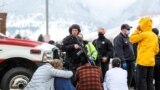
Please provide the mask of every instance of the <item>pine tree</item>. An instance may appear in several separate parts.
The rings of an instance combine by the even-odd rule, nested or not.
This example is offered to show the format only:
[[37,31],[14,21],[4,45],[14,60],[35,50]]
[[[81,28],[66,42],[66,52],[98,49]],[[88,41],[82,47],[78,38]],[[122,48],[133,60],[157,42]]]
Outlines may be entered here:
[[14,37],[17,39],[22,39],[21,35],[19,34],[18,34]]
[[42,34],[40,34],[39,38],[38,36],[38,41],[43,42],[44,42],[44,38]]

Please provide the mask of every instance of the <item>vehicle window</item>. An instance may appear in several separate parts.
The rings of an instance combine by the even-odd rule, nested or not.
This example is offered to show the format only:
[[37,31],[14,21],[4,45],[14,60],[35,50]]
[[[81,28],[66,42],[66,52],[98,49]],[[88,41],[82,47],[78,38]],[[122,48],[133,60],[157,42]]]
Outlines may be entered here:
[[0,39],[4,39],[4,37],[2,36],[0,36]]

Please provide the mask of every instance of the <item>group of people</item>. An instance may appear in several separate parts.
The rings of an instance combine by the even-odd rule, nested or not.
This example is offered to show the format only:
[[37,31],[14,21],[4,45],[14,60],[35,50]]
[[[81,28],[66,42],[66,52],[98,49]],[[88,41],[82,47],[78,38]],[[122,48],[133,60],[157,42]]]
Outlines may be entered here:
[[[62,42],[63,42],[62,48],[61,46],[62,51],[66,52],[66,57],[64,61],[64,66],[65,70],[62,69],[63,65],[61,60],[54,60],[38,68],[34,74],[31,80],[25,89],[28,90],[35,90],[39,89],[44,90],[98,90],[127,90],[131,87],[132,81],[136,81],[134,86],[136,90],[155,90],[160,90],[160,69],[159,42],[158,35],[159,31],[155,27],[152,31],[152,22],[151,18],[147,17],[140,18],[139,24],[135,31],[129,36],[129,32],[132,27],[127,24],[122,24],[120,29],[120,33],[114,38],[113,43],[105,37],[105,28],[98,28],[98,38],[91,42],[83,39],[83,35],[81,33],[81,29],[78,24],[74,24],[69,27],[69,31],[70,35],[65,37]],[[112,57],[112,67],[113,68],[109,69],[109,64]],[[155,75],[155,88],[153,83],[153,79]],[[136,46],[136,48],[133,48],[134,43]]]

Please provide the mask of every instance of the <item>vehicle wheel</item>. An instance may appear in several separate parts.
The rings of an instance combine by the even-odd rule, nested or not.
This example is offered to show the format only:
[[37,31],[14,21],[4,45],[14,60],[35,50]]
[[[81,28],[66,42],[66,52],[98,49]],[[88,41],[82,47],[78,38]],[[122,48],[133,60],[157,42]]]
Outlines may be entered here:
[[5,73],[5,74],[2,79],[1,84],[1,86],[2,90],[6,90],[17,89],[15,90],[19,89],[17,90],[21,89],[20,90],[24,88],[30,80],[33,73],[29,70],[25,68],[21,67],[17,67],[15,68],[14,68]]

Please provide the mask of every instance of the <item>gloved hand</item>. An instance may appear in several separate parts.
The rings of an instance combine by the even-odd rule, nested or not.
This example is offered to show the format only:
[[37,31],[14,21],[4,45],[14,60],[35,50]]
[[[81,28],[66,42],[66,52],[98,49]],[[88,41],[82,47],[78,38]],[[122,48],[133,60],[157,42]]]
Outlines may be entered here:
[[89,55],[89,60],[94,61],[95,60],[94,57],[90,56]]
[[95,61],[94,57],[90,56],[89,57],[89,61],[91,65],[95,65],[94,59]]
[[79,50],[77,53],[77,56],[80,56],[83,52],[83,50]]
[[127,70],[127,65],[126,61],[122,61],[121,63],[121,67],[126,70]]

